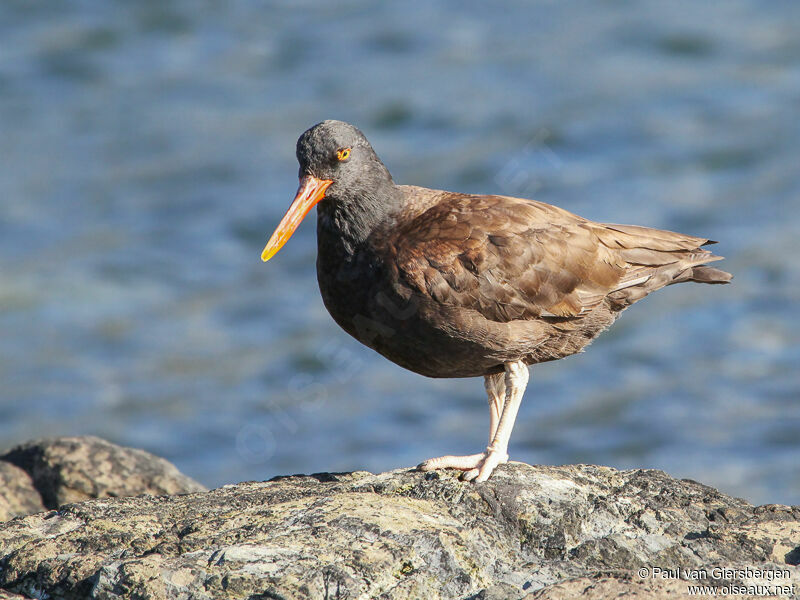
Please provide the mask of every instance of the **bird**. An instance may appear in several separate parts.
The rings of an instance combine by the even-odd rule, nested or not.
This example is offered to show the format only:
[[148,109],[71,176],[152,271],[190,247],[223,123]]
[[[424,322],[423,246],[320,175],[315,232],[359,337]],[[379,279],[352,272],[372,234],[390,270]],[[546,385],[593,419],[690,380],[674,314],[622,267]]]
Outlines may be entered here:
[[485,451],[465,456],[441,456],[423,461],[418,470],[457,469],[464,481],[485,482],[498,465],[508,462],[508,444],[532,365],[560,359],[582,351],[628,307],[665,286],[685,282],[726,284],[733,275],[706,264],[723,259],[703,247],[713,240],[648,227],[594,222],[561,208],[538,201],[501,195],[476,195],[397,184],[364,135],[355,125],[328,119],[306,130],[298,139],[299,186],[293,202],[267,242],[260,258],[266,262],[279,251],[313,207],[317,207],[317,278],[324,305],[338,325],[357,340],[403,368],[431,378],[483,377],[489,408],[489,439]]

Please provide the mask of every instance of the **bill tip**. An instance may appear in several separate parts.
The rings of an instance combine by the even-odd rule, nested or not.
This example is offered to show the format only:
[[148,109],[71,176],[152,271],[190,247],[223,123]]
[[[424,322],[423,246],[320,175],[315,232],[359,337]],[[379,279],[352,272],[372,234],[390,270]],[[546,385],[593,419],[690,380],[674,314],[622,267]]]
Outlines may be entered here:
[[261,259],[264,263],[268,261],[274,256],[275,252],[276,251],[272,250],[265,249],[261,254]]

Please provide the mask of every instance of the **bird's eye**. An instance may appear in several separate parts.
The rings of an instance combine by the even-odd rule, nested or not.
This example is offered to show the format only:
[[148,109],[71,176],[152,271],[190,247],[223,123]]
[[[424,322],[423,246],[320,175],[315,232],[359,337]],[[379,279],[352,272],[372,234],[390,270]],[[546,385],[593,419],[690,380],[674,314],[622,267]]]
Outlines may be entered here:
[[351,149],[349,148],[345,148],[337,151],[337,159],[340,161],[344,161],[348,159],[350,155]]

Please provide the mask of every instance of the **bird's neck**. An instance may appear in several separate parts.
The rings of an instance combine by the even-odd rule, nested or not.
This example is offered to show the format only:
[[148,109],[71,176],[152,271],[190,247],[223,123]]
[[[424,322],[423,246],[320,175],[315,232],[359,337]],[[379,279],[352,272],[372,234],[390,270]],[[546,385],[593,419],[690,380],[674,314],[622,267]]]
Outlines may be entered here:
[[328,197],[318,204],[318,237],[320,243],[340,242],[345,252],[352,253],[362,246],[373,232],[378,228],[391,227],[396,215],[402,207],[402,194],[390,179],[379,186],[371,186],[369,190],[354,191],[350,189],[344,198]]

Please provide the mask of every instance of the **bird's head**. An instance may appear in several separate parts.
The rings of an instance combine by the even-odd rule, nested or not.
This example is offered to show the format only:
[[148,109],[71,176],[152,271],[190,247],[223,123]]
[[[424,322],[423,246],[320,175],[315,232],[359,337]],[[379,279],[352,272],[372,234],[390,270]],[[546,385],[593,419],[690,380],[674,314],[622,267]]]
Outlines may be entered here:
[[392,183],[391,175],[375,153],[367,139],[360,130],[346,122],[326,120],[308,129],[298,139],[296,153],[300,167],[299,172],[300,184],[294,200],[262,252],[262,260],[267,261],[284,245],[311,209],[322,200],[329,202],[347,202],[364,194],[368,195],[379,186]]

